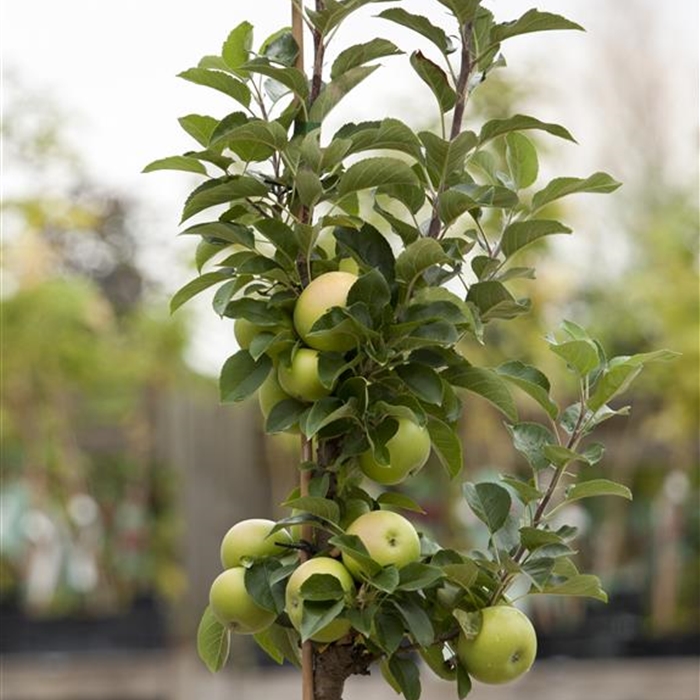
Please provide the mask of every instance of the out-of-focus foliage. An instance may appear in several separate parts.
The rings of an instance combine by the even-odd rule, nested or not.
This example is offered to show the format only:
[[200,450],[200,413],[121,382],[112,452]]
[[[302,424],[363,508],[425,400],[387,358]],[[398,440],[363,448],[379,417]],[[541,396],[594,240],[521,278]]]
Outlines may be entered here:
[[88,181],[80,164],[65,145],[53,108],[15,89],[3,120],[3,140],[6,147],[6,171],[13,175],[13,188],[3,203],[2,370],[0,397],[2,472],[0,594],[39,614],[69,612],[79,609],[114,610],[141,594],[179,594],[185,580],[177,562],[177,515],[174,510],[173,475],[159,460],[153,439],[158,403],[164,391],[192,378],[184,363],[185,326],[166,317],[164,301],[136,261],[139,245],[132,228],[133,204],[101,191],[99,184]]

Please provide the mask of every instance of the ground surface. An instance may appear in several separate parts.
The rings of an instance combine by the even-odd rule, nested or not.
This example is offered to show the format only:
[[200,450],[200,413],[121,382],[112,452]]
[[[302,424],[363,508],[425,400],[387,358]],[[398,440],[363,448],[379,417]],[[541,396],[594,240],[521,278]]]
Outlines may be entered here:
[[[3,657],[0,678],[0,699],[5,700],[300,700],[300,676],[293,670],[270,667],[249,672],[229,671],[214,676],[206,672],[189,649],[173,653],[151,653],[70,657],[59,655],[36,657]],[[530,673],[518,682],[506,687],[475,686],[468,700],[700,700],[700,661],[696,658],[679,659],[593,660],[582,661],[550,660],[538,662]],[[367,678],[353,678],[347,685],[344,700],[395,700],[399,697],[375,674]],[[423,700],[454,700],[458,697],[453,686],[437,680],[426,670],[423,675]]]

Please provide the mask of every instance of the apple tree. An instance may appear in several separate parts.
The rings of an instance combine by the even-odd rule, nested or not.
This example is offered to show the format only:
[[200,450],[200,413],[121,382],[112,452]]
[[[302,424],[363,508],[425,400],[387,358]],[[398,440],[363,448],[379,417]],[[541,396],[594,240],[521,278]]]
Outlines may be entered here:
[[[526,582],[529,595],[606,596],[596,575],[580,572],[574,563],[576,528],[553,524],[552,516],[573,501],[596,496],[632,497],[626,486],[606,479],[580,480],[575,466],[599,462],[604,447],[590,438],[598,425],[628,410],[610,404],[650,361],[670,358],[668,351],[612,358],[584,328],[567,320],[546,341],[568,369],[578,397],[572,405],[558,405],[546,375],[515,357],[497,366],[479,366],[470,361],[470,349],[485,342],[484,328],[527,314],[531,301],[516,295],[512,285],[535,277],[533,269],[518,262],[521,250],[546,237],[571,233],[571,228],[551,216],[549,204],[576,193],[612,193],[620,184],[604,172],[540,182],[538,152],[528,133],[539,132],[552,139],[575,140],[565,127],[523,114],[485,121],[477,130],[464,129],[464,109],[491,72],[505,65],[502,49],[511,37],[553,30],[581,31],[581,26],[561,16],[532,9],[511,21],[499,22],[481,0],[434,0],[421,16],[387,0],[316,0],[312,8],[291,0],[292,25],[256,44],[252,25],[243,21],[228,34],[219,54],[206,56],[179,77],[230,97],[232,111],[222,116],[186,115],[179,122],[196,143],[191,151],[152,162],[145,170],[174,169],[197,173],[203,180],[184,201],[182,234],[195,240],[197,276],[173,295],[173,311],[202,291],[213,290],[213,311],[232,322],[240,349],[225,361],[220,376],[220,400],[234,403],[258,393],[267,432],[296,432],[300,439],[299,485],[286,501],[289,515],[279,522],[257,520],[234,524],[222,543],[222,572],[214,582],[198,633],[199,654],[213,672],[226,663],[230,633],[248,633],[272,659],[301,667],[304,700],[339,700],[346,679],[378,665],[387,683],[410,700],[421,696],[421,666],[454,683],[460,699],[470,693],[472,682],[503,683],[528,671],[536,656],[536,633],[528,618],[512,604],[512,585]],[[504,474],[498,481],[462,484],[465,501],[489,533],[484,551],[457,552],[429,539],[409,518],[422,507],[393,486],[411,478],[434,453],[452,479],[460,478],[464,454],[456,431],[466,390],[501,410],[510,438],[531,467],[529,479]],[[333,109],[380,66],[379,61],[405,60],[434,104],[438,129],[416,131],[396,117],[345,124],[330,134],[324,124]],[[382,36],[327,54],[347,19],[365,6],[378,4],[377,34],[388,21],[419,34],[432,51],[405,51]],[[513,392],[523,392],[542,420],[520,420]],[[304,67],[305,35],[312,42],[310,69]]]

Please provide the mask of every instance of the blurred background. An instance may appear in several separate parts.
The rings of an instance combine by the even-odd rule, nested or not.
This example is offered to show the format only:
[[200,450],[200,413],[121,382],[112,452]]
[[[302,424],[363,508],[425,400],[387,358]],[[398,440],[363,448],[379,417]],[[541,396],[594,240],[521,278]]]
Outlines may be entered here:
[[[246,18],[256,26],[256,44],[287,21],[288,1],[176,4],[126,2],[111,6],[80,0],[23,0],[0,7],[2,50],[2,330],[0,551],[0,641],[4,700],[166,700],[198,694],[210,698],[298,697],[298,678],[286,668],[272,670],[246,638],[237,639],[227,671],[212,679],[196,659],[192,641],[211,581],[219,570],[219,539],[238,519],[282,516],[279,505],[295,482],[296,441],[264,436],[255,400],[233,408],[218,406],[217,372],[236,347],[230,320],[219,320],[206,296],[170,317],[168,297],[195,274],[192,245],[175,236],[183,199],[196,182],[185,173],[139,174],[146,162],[190,148],[175,119],[191,112],[224,115],[225,101],[173,77],[219,47],[231,28]],[[662,4],[649,0],[542,0],[537,8],[563,14],[587,27],[587,33],[530,35],[505,44],[509,67],[475,92],[470,121],[520,112],[567,125],[580,145],[541,139],[542,178],[608,171],[625,186],[606,198],[583,195],[567,200],[560,214],[576,233],[535,251],[539,279],[522,291],[533,297],[533,315],[491,328],[486,352],[468,348],[477,361],[492,365],[507,357],[533,362],[554,377],[562,401],[570,388],[542,338],[566,317],[600,336],[610,356],[668,348],[683,354],[674,364],[649,366],[624,402],[633,404],[632,415],[605,423],[606,456],[595,471],[631,486],[634,502],[599,498],[567,514],[580,527],[580,566],[601,576],[610,603],[543,600],[530,610],[539,630],[542,663],[513,690],[479,689],[474,698],[565,697],[556,689],[566,682],[571,697],[697,699],[700,620],[698,177],[698,6],[693,0]],[[334,114],[330,129],[346,121],[395,116],[420,129],[434,124],[430,102],[401,59],[391,59]],[[499,417],[477,399],[464,398],[465,475],[472,479],[522,469]],[[432,462],[407,489],[429,511],[420,523],[447,545],[471,547],[480,537],[452,485]],[[344,29],[338,44],[366,41],[379,31],[408,51],[421,43],[394,25],[367,22],[368,11]],[[347,697],[395,697],[379,680],[352,679]],[[526,0],[487,2],[500,21],[518,16],[532,5]],[[424,698],[451,697],[453,691],[426,676]],[[427,13],[424,1],[408,0],[406,8]]]

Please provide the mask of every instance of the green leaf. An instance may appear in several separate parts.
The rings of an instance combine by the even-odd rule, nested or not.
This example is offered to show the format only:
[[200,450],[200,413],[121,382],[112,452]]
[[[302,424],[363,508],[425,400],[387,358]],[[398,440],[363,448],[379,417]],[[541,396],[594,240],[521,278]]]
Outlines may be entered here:
[[208,288],[222,281],[230,279],[230,274],[227,272],[209,272],[203,274],[187,283],[174,294],[170,302],[170,312],[173,313],[181,306],[193,297]]
[[219,381],[220,399],[222,403],[228,403],[241,401],[255,392],[267,377],[272,366],[272,360],[264,354],[255,361],[247,350],[241,350],[226,360],[222,368]]
[[550,465],[550,460],[545,453],[545,447],[556,444],[556,438],[551,431],[539,423],[527,422],[523,422],[506,426],[512,437],[514,448],[523,454],[534,470],[539,471],[547,469]]
[[377,503],[381,506],[385,506],[391,509],[402,509],[418,513],[424,514],[425,512],[421,505],[405,494],[397,492],[392,492],[388,491],[380,494],[376,499]]
[[206,169],[199,160],[193,157],[181,155],[177,155],[160,159],[153,161],[144,167],[142,171],[144,173],[152,172],[158,170],[173,170],[194,172],[200,174],[207,174]]
[[230,631],[217,620],[209,605],[205,609],[198,627],[197,636],[197,645],[198,655],[212,673],[219,671],[225,664],[228,658],[230,646]]
[[287,135],[283,126],[276,122],[269,122],[262,120],[250,120],[243,124],[236,118],[230,125],[224,120],[212,135],[211,146],[224,144],[238,155],[244,161],[263,161],[270,157],[274,152],[284,150],[287,143]]
[[441,138],[431,132],[423,131],[418,135],[425,148],[426,154],[426,163],[433,185],[437,186],[441,183],[450,184],[450,175],[462,175],[466,156],[476,145],[476,135],[470,131],[461,132],[458,136],[449,141]]
[[645,363],[655,361],[668,361],[676,358],[676,354],[666,350],[661,350],[656,352],[640,354],[628,357],[613,358],[596,383],[594,391],[587,404],[592,411],[596,412],[612,399],[627,390],[631,384],[641,371]]
[[570,234],[572,230],[558,221],[548,220],[529,219],[524,221],[515,222],[506,227],[502,239],[502,251],[507,259],[523,248],[542,237],[557,234]]
[[378,307],[382,309],[391,303],[391,291],[385,277],[378,268],[372,268],[370,271],[359,277],[349,291],[347,299],[347,305],[350,306],[358,302],[365,303],[369,308]]
[[293,67],[281,67],[272,65],[265,59],[257,59],[244,64],[243,68],[247,71],[264,75],[274,80],[290,90],[301,100],[306,100],[309,94],[309,89],[308,80],[304,73]]
[[557,178],[549,182],[545,187],[534,194],[531,207],[533,212],[558,199],[576,193],[609,193],[615,191],[621,184],[604,172],[596,172],[587,178],[565,177]]
[[255,562],[245,570],[245,588],[256,604],[264,609],[280,614],[285,606],[284,595],[285,584],[280,580],[276,580],[273,576],[284,569],[283,565],[275,558],[264,558]]
[[385,157],[375,157],[365,159],[351,165],[341,177],[338,183],[338,193],[340,197],[366,189],[389,185],[419,185],[418,178],[411,168],[404,162],[395,158]]
[[454,89],[450,86],[445,72],[436,64],[424,56],[423,52],[417,51],[410,56],[410,62],[417,74],[428,86],[436,97],[440,109],[442,113],[447,112],[455,106],[457,99],[457,94]]
[[299,592],[301,598],[305,601],[336,601],[345,599],[346,594],[338,578],[330,574],[326,574],[316,573],[307,578],[302,585]]
[[420,646],[428,646],[433,643],[435,634],[431,620],[424,608],[412,598],[406,598],[391,601],[396,609],[404,620],[411,635],[415,641]]
[[431,368],[418,363],[402,364],[396,368],[396,373],[412,392],[420,399],[428,403],[436,405],[441,405],[443,397],[443,386],[439,375]]
[[516,20],[499,24],[493,28],[491,37],[494,42],[500,42],[511,37],[528,33],[553,30],[577,30],[584,31],[582,26],[559,15],[530,8],[526,13]]
[[382,57],[403,54],[403,52],[392,42],[382,38],[377,38],[368,42],[352,46],[342,51],[337,57],[333,63],[331,70],[331,79],[335,79],[341,76],[351,69]]
[[210,180],[194,190],[186,200],[181,219],[183,221],[210,207],[250,197],[258,197],[265,196],[268,191],[266,186],[255,178],[247,176],[231,176],[216,180]]
[[253,635],[254,640],[265,653],[278,664],[283,664],[285,660],[289,660],[293,664],[298,667],[300,663],[297,641],[292,636],[296,634],[294,631],[276,624],[273,624],[264,630]]
[[224,62],[228,68],[235,72],[240,73],[245,77],[245,72],[240,70],[242,65],[247,61],[252,46],[253,36],[253,25],[245,21],[235,27],[229,34],[223,45],[221,55]]
[[284,432],[298,425],[300,418],[308,408],[308,405],[295,399],[285,399],[273,406],[266,420],[265,429],[266,432],[272,434],[280,432]]
[[412,562],[401,568],[399,572],[400,576],[399,578],[398,589],[406,591],[419,591],[424,590],[433,586],[444,578],[443,570],[438,567],[419,562]]
[[491,369],[474,367],[467,365],[447,369],[442,375],[444,379],[454,386],[461,387],[479,395],[486,399],[502,412],[512,421],[517,421],[517,410],[507,385],[497,372]]
[[231,97],[245,107],[249,107],[251,99],[251,94],[249,88],[243,83],[231,76],[223,72],[216,70],[210,70],[203,68],[191,68],[179,74],[178,76],[190,82],[203,86],[215,89]]
[[447,225],[451,224],[467,211],[471,211],[478,210],[480,205],[473,197],[460,190],[453,189],[449,189],[439,194],[438,201],[438,213],[441,220]]
[[602,588],[600,580],[597,576],[584,574],[578,574],[561,583],[556,583],[545,587],[541,592],[550,595],[561,595],[581,597],[588,597],[607,602],[607,595]]
[[436,240],[432,238],[420,238],[409,245],[401,252],[396,261],[396,277],[410,287],[421,274],[433,266],[450,262],[450,259]]
[[566,361],[567,365],[581,377],[584,377],[599,367],[600,361],[597,347],[591,340],[585,339],[574,340],[558,343],[550,339],[550,349],[556,354]]
[[485,482],[474,484],[466,481],[463,485],[463,493],[472,511],[487,527],[492,534],[498,531],[505,523],[511,507],[511,497],[507,489],[495,483]]
[[300,634],[302,643],[306,641],[326,626],[341,614],[345,606],[345,600],[338,600],[332,603],[315,601],[308,601],[303,602],[303,608]]
[[307,14],[312,24],[323,36],[341,23],[345,18],[366,4],[374,2],[383,2],[387,0],[350,0],[347,2],[340,2],[337,0],[325,0],[322,10],[318,11],[308,9]]
[[404,626],[401,618],[397,615],[390,612],[379,612],[374,619],[374,628],[375,633],[373,637],[382,649],[387,655],[391,655],[399,648],[404,636]]
[[511,176],[516,189],[525,189],[536,181],[539,170],[539,164],[537,150],[529,139],[518,132],[511,132],[506,135],[506,159]]
[[290,67],[294,66],[299,53],[299,47],[294,37],[290,27],[285,27],[270,35],[262,44],[258,53],[272,61]]
[[341,535],[336,535],[329,539],[329,544],[338,548],[344,554],[353,558],[361,566],[363,570],[369,572],[371,576],[376,574],[381,570],[381,566],[375,561],[371,557],[362,541],[358,536],[345,534]]
[[530,482],[519,479],[515,477],[511,477],[506,475],[501,475],[501,481],[514,490],[517,496],[522,503],[526,505],[541,498],[543,494]]
[[575,142],[573,136],[563,127],[559,125],[551,123],[546,123],[532,117],[518,114],[512,117],[501,119],[494,119],[487,122],[483,125],[479,135],[479,144],[481,145],[498,136],[511,132],[532,129],[541,130],[563,139]]
[[309,112],[309,122],[320,124],[331,111],[342,99],[346,95],[361,82],[375,71],[379,67],[376,65],[371,66],[358,66],[349,70],[342,75],[328,83],[321,91],[318,97],[313,104]]
[[601,496],[616,496],[632,500],[632,493],[626,486],[606,479],[593,479],[586,481],[577,483],[567,490],[565,500],[569,502],[585,498]]
[[392,118],[386,118],[380,122],[368,122],[343,128],[339,133],[343,133],[352,144],[347,153],[356,153],[369,150],[394,150],[405,153],[420,161],[422,160],[421,142],[410,127],[400,120]]
[[390,565],[385,567],[380,571],[369,579],[369,584],[385,593],[391,594],[395,591],[399,581],[399,573],[396,566]]
[[557,417],[559,410],[557,405],[549,396],[551,385],[546,376],[538,369],[518,361],[509,361],[496,368],[496,372],[505,379],[518,387],[536,401],[553,420]]
[[306,437],[310,438],[314,436],[323,428],[340,419],[351,417],[355,415],[354,402],[345,402],[341,401],[335,397],[325,397],[315,402],[300,425]]
[[191,114],[177,119],[182,128],[202,146],[206,148],[209,143],[210,137],[219,122],[220,121],[210,116]]
[[470,590],[476,581],[479,573],[479,569],[477,565],[473,560],[468,559],[460,563],[455,563],[445,564],[441,567],[449,581],[456,584],[466,591]]
[[388,661],[389,671],[401,690],[401,692],[407,700],[419,700],[422,692],[421,688],[420,673],[417,665],[411,658],[394,655]]
[[319,516],[330,522],[338,523],[340,519],[340,510],[338,504],[334,501],[330,499],[314,496],[304,496],[285,501],[283,505],[289,508]]
[[467,301],[472,302],[478,308],[482,322],[486,322],[496,318],[510,319],[528,311],[530,307],[529,300],[516,300],[502,283],[494,280],[489,280],[472,284],[467,295]]
[[456,18],[462,27],[473,20],[479,7],[481,0],[437,0],[443,5],[449,9]]
[[423,36],[433,43],[445,57],[456,49],[451,40],[441,28],[436,26],[425,17],[408,12],[401,8],[392,8],[379,13],[378,17],[385,19],[406,27]]
[[461,472],[463,465],[463,456],[461,443],[455,431],[448,425],[433,416],[429,416],[427,425],[431,440],[432,446],[440,462],[447,472],[450,478],[454,478]]

